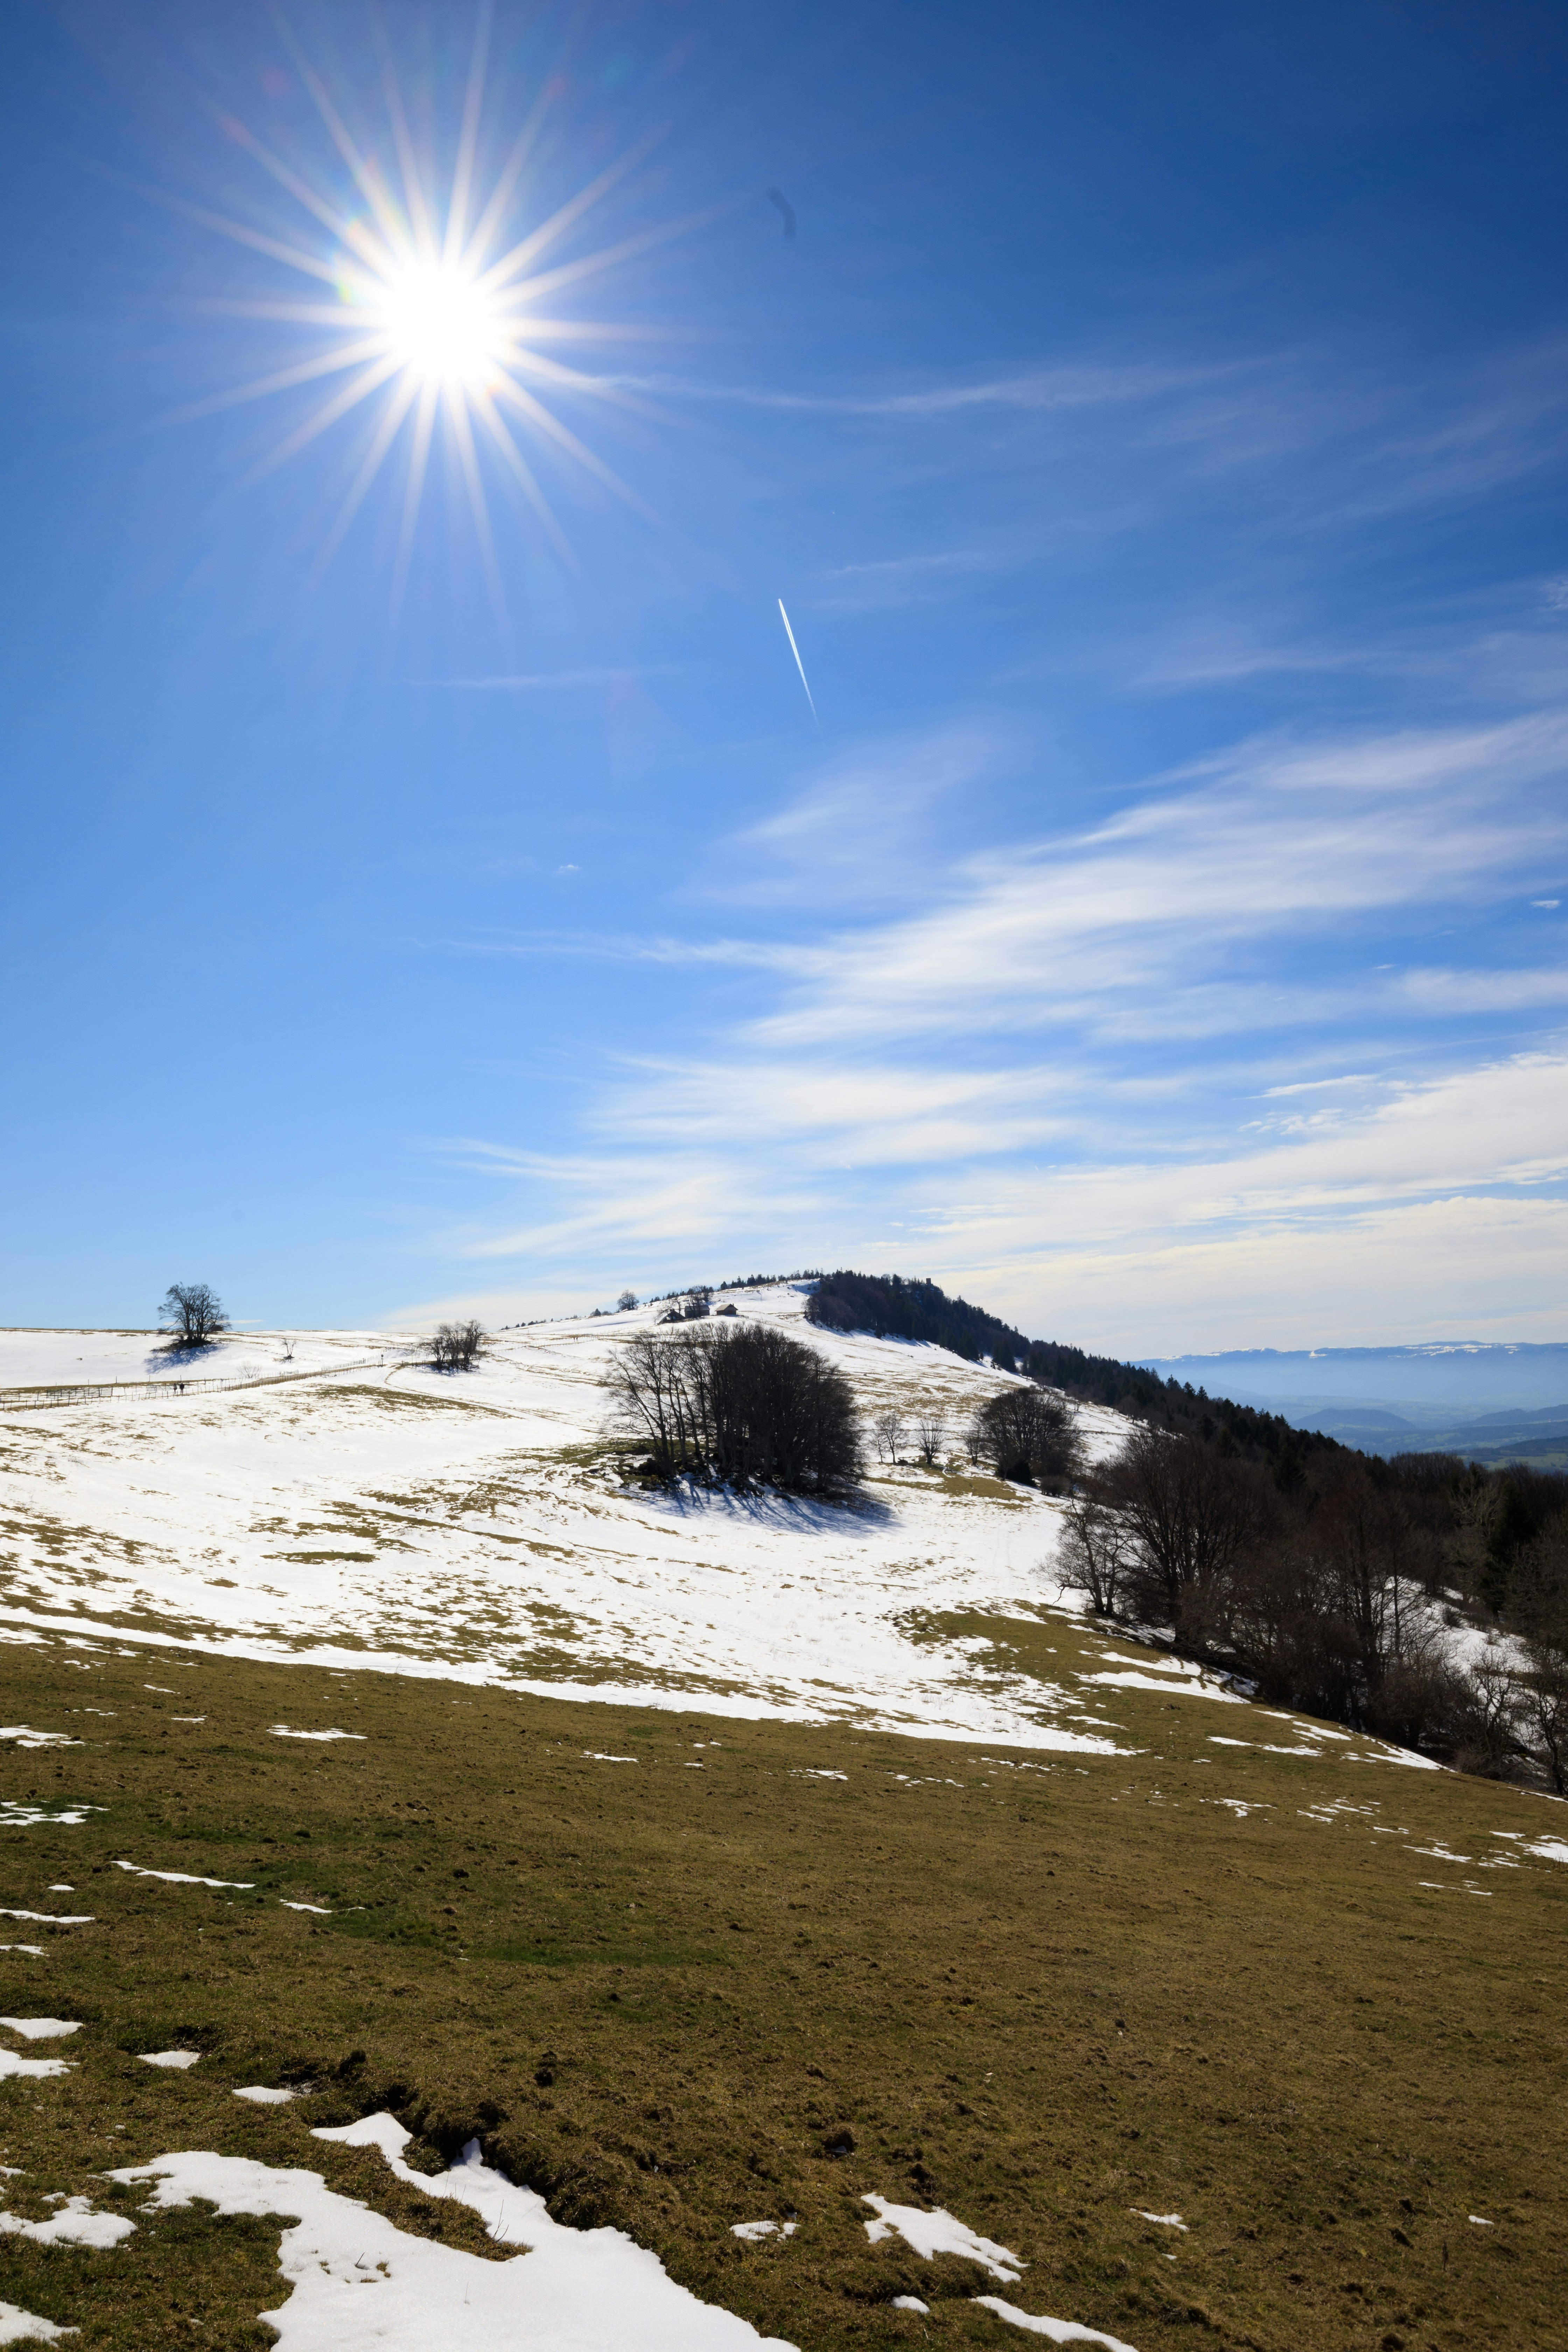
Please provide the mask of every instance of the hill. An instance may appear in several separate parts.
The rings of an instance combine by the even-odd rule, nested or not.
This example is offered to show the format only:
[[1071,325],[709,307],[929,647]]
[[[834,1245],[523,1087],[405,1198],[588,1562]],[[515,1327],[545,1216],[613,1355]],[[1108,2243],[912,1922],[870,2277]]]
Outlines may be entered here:
[[1078,1400],[1208,1436],[1222,1429],[1230,1444],[1280,1468],[1289,1482],[1311,1455],[1337,1451],[1338,1440],[1321,1431],[1296,1428],[1285,1416],[1207,1392],[1204,1387],[1060,1342],[1032,1340],[985,1310],[946,1294],[933,1282],[894,1276],[874,1276],[841,1270],[819,1276],[806,1304],[808,1318],[821,1328],[898,1337],[946,1349],[969,1363],[989,1359],[994,1367],[1026,1375]]
[[[116,2352],[186,2341],[237,2346],[337,2346],[371,2320],[389,2347],[555,2339],[579,2347],[1011,2345],[1035,2336],[1164,2352],[1210,2339],[1269,2352],[1553,2339],[1566,2276],[1562,2153],[1527,2122],[1562,2089],[1563,1811],[1539,1794],[1444,1773],[1380,1742],[1249,1700],[1221,1678],[1096,1625],[1053,1574],[1064,1506],[957,1466],[879,1463],[854,1508],[644,1486],[602,1427],[604,1370],[643,1311],[508,1333],[473,1375],[437,1376],[408,1359],[272,1389],[0,1414],[5,1534],[0,2122],[5,2179],[0,2299]],[[830,1352],[864,1402],[963,1417],[1005,1377],[925,1342],[810,1328],[802,1289],[775,1286],[730,1298]],[[1128,1427],[1099,1403],[1084,1411],[1090,1452],[1110,1453]]]

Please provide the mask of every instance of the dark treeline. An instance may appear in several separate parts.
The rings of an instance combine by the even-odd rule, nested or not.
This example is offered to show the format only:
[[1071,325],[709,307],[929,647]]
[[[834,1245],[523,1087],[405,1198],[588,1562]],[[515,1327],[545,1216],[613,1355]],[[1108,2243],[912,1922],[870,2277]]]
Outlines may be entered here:
[[[1426,1750],[1487,1777],[1541,1780],[1568,1794],[1568,1477],[1516,1466],[1500,1470],[1425,1453],[1384,1460],[1339,1451],[1317,1461],[1285,1492],[1266,1465],[1191,1432],[1173,1435],[1146,1424],[1134,1430],[1121,1455],[1080,1478],[1069,1504],[1063,1557],[1067,1578],[1101,1614],[1170,1632],[1181,1654],[1240,1670],[1262,1697]],[[1517,1641],[1494,1641],[1466,1668],[1456,1660],[1452,1633],[1467,1622],[1461,1610]]]
[[987,1358],[999,1369],[1021,1373],[1078,1399],[1113,1408],[1169,1430],[1189,1432],[1252,1461],[1266,1461],[1283,1492],[1301,1485],[1313,1457],[1346,1452],[1331,1437],[1294,1429],[1283,1417],[1224,1400],[1128,1363],[1055,1342],[1032,1340],[984,1309],[946,1294],[934,1283],[895,1276],[875,1276],[841,1270],[821,1276],[805,1308],[808,1319],[828,1329],[866,1331],[942,1346],[972,1363]]
[[649,1473],[660,1478],[696,1473],[739,1486],[769,1485],[794,1492],[839,1497],[853,1489],[862,1470],[858,1417],[852,1391],[844,1377],[816,1350],[764,1324],[704,1325],[670,1340],[640,1334],[619,1350],[609,1379],[620,1427],[649,1447]]

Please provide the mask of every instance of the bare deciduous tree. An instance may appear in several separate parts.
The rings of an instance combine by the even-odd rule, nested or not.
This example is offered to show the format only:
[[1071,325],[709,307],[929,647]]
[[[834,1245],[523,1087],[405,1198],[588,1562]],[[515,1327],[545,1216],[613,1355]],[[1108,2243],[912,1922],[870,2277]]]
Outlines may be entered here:
[[229,1328],[229,1319],[214,1290],[207,1284],[174,1284],[171,1285],[160,1307],[161,1327],[169,1332],[180,1346],[200,1347]]
[[933,1466],[942,1454],[946,1434],[944,1420],[940,1413],[928,1410],[917,1415],[914,1424],[916,1446],[923,1464],[928,1467]]
[[639,1304],[638,1295],[633,1290],[627,1287],[618,1295],[616,1302],[616,1311],[625,1312],[637,1308]]
[[1084,1592],[1095,1614],[1115,1617],[1123,1603],[1132,1561],[1132,1541],[1120,1513],[1091,1490],[1074,1496],[1067,1507],[1058,1571],[1064,1588]]
[[469,1370],[484,1349],[486,1334],[479,1321],[469,1319],[465,1321],[443,1323],[437,1329],[432,1343],[432,1360],[437,1369],[450,1370]]
[[871,1424],[879,1458],[892,1465],[897,1463],[905,1433],[903,1418],[897,1407],[887,1407],[875,1416]]

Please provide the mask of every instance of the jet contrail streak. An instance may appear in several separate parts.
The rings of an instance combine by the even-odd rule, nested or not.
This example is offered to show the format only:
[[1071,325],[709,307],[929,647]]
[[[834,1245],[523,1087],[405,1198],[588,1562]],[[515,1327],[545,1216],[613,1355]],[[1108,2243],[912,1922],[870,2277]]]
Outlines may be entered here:
[[813,712],[814,719],[817,718],[814,700],[786,610],[781,597],[778,601],[778,606],[808,701]]

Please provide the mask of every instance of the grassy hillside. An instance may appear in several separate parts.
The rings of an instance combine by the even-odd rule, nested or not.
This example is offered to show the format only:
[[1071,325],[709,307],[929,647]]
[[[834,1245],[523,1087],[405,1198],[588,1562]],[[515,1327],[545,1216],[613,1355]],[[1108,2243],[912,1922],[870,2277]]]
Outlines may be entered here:
[[[79,2330],[81,2350],[269,2342],[254,2315],[282,2301],[272,2222],[142,2210],[144,2191],[108,2188],[104,2168],[195,2147],[310,2168],[413,2229],[496,2256],[473,2217],[396,2184],[378,2156],[312,2141],[308,2127],[390,2105],[418,2131],[431,2168],[470,2137],[569,2221],[624,2226],[698,2293],[803,2347],[1028,2340],[970,2298],[984,2292],[1153,2352],[1210,2341],[1279,2352],[1562,2342],[1568,2161],[1558,2132],[1568,1862],[1531,1849],[1563,1834],[1563,1813],[1545,1800],[1390,1761],[1384,1750],[1205,1695],[1158,1660],[1047,1609],[914,1623],[911,1640],[964,1644],[977,1682],[1099,1675],[1121,1754],[1065,1754],[565,1701],[381,1674],[247,1663],[79,1634],[5,1647],[5,1717],[82,1744],[5,1753],[0,1901],[13,1909],[93,1915],[79,1927],[3,1922],[46,1954],[0,1953],[0,2013],[84,2020],[59,2052],[76,2070],[54,2081],[0,2080],[0,2154],[9,2211],[41,2220],[55,2191],[125,2211],[137,2226],[112,2252],[0,2239],[0,2296]],[[1016,2284],[866,2234],[867,2194],[953,2213],[1027,2264]],[[186,2074],[148,2068],[136,2054],[177,2045],[204,2053]],[[795,2219],[794,2237],[742,2245],[733,2222]],[[123,1862],[249,1885],[210,1889],[129,1874]],[[234,2085],[306,2089],[284,2107],[243,2105]],[[277,1724],[363,1734],[327,1744],[279,1738]]]

